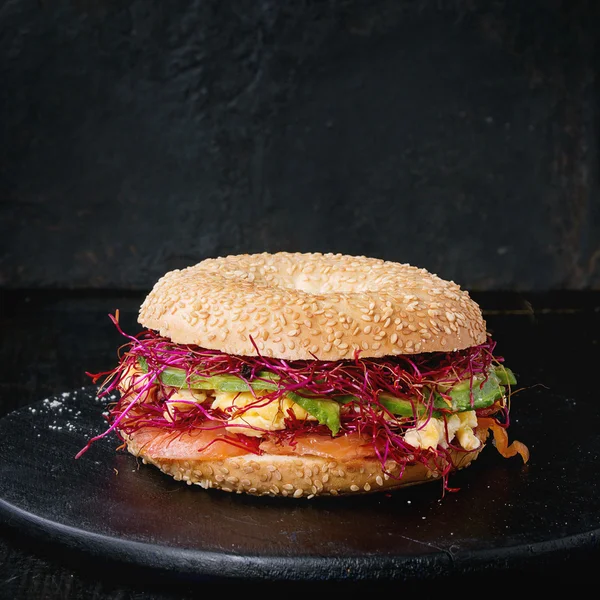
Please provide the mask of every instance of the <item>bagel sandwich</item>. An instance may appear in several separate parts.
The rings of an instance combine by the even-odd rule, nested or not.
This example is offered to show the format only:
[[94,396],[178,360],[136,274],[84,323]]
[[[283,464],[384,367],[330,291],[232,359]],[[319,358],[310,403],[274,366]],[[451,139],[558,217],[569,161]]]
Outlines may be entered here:
[[121,448],[178,480],[227,492],[299,498],[374,493],[439,480],[444,492],[458,490],[451,485],[451,474],[473,462],[487,445],[492,445],[506,458],[519,454],[526,463],[530,454],[524,443],[508,440],[510,398],[517,380],[495,351],[496,343],[488,333],[479,305],[455,283],[411,265],[367,257],[336,254],[278,252],[229,256],[205,260],[187,268],[169,272],[159,279],[141,305],[138,320],[143,329],[134,336],[121,330],[117,313],[111,318],[126,340],[120,350],[116,367],[110,372],[90,374],[102,397],[119,399],[107,405],[108,428],[90,441],[76,456],[80,457],[95,440],[114,432],[121,440]]

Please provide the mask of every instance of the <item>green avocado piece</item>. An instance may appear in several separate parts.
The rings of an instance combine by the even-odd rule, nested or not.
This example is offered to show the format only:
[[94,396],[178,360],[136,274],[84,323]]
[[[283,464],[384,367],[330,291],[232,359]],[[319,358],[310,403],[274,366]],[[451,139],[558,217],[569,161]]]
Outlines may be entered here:
[[[501,398],[504,392],[503,386],[516,384],[516,379],[512,371],[501,365],[492,368],[485,382],[481,385],[483,378],[477,378],[473,381],[472,396],[472,403],[471,398],[470,380],[465,380],[460,382],[447,390],[448,400],[436,391],[433,406],[433,414],[438,417],[443,413],[453,412],[460,412],[488,407]],[[421,404],[414,406],[410,401],[385,394],[380,394],[379,402],[394,415],[409,417],[414,416],[416,410],[418,416],[423,415],[427,410],[425,406]],[[423,393],[428,393],[426,388]]]
[[503,365],[497,365],[492,368],[494,372],[498,378],[500,384],[505,386],[510,385],[516,385],[517,381],[515,376],[513,372],[508,368]]
[[446,392],[449,397],[450,403],[440,394],[436,394],[434,402],[434,408],[446,412],[460,412],[477,409],[486,408],[490,406],[497,400],[501,398],[504,392],[498,376],[494,370],[490,370],[487,379],[477,378],[473,380],[472,389],[469,381],[465,380],[454,386]]
[[309,398],[301,396],[293,392],[287,392],[286,395],[305,410],[312,416],[316,418],[320,424],[327,426],[331,431],[334,436],[339,432],[340,426],[340,404],[334,400],[322,398]]
[[[248,383],[235,375],[218,375],[210,377],[204,377],[193,374],[188,377],[183,369],[172,367],[166,367],[160,374],[160,379],[163,384],[174,388],[213,389],[225,392],[248,392],[252,390],[259,391],[273,391],[278,389],[275,375],[267,372],[259,372],[259,378]],[[308,398],[293,392],[287,392],[286,395],[305,410],[320,423],[328,427],[335,436],[340,430],[340,406],[336,401],[325,398]],[[140,357],[138,361],[143,371],[148,373],[148,365],[145,359]]]
[[[160,379],[163,384],[171,387],[197,389],[216,389],[220,391],[231,392],[246,392],[251,390],[251,387],[245,381],[238,377],[233,375],[220,375],[208,377],[192,374],[188,377],[186,373],[183,369],[172,367],[165,367],[160,374]],[[274,382],[274,375],[267,373],[261,373],[261,379],[252,381],[252,389],[258,390],[276,390],[277,386]],[[146,360],[141,356],[138,361],[143,371],[148,373],[148,365]]]
[[422,404],[417,404],[413,405],[409,400],[399,398],[386,394],[381,393],[378,398],[379,402],[391,413],[396,416],[411,417],[415,415],[415,409],[418,415],[423,415],[426,411],[426,407]]
[[[482,386],[481,378],[473,380],[472,399],[469,379],[465,380],[446,390],[447,398],[436,392],[434,396],[433,412],[436,417],[444,413],[452,413],[489,407],[497,400],[501,398],[504,392],[503,386],[516,384],[516,379],[512,371],[501,364],[493,367]],[[160,374],[161,382],[169,387],[199,389],[213,389],[226,392],[273,391],[277,389],[277,376],[268,372],[259,372],[259,378],[248,383],[235,375],[220,375],[208,377],[193,374],[188,377],[183,369],[167,366]],[[305,410],[321,424],[327,426],[335,436],[340,430],[340,405],[359,400],[354,396],[348,395],[336,397],[335,399],[306,397],[294,392],[287,392],[286,395]],[[420,416],[426,413],[428,409],[424,404],[414,404],[407,400],[383,393],[379,397],[379,402],[394,415],[406,417]],[[144,357],[139,357],[138,361],[143,371],[148,372],[148,366]]]

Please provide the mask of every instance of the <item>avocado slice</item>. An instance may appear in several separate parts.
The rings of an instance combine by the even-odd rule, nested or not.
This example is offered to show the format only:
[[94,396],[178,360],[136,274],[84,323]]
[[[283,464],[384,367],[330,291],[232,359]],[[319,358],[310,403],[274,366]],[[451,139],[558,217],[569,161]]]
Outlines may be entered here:
[[[434,391],[433,413],[436,417],[445,413],[452,413],[489,407],[503,396],[504,391],[503,386],[517,384],[513,371],[502,365],[496,365],[491,369],[487,378],[481,386],[482,378],[475,378],[471,389],[469,380],[464,380],[445,391],[448,398]],[[169,387],[200,389],[213,389],[226,392],[273,391],[278,388],[276,375],[265,371],[259,373],[259,377],[249,383],[234,375],[220,375],[205,377],[195,374],[188,375],[182,368],[166,367],[160,374],[161,382]],[[337,396],[335,399],[306,397],[294,392],[287,392],[286,395],[305,410],[321,424],[327,426],[335,436],[340,430],[340,405],[360,400],[352,395]],[[394,415],[406,417],[421,416],[429,410],[424,404],[416,403],[381,392],[378,399],[380,403]],[[148,373],[148,363],[143,357],[139,357],[138,361],[142,370]]]
[[493,368],[489,373],[487,379],[475,378],[471,387],[469,379],[462,381],[451,388],[446,392],[449,398],[445,398],[440,394],[437,393],[434,401],[434,408],[446,412],[460,412],[489,407],[502,397],[504,390],[501,384],[500,379],[496,372]]
[[[471,391],[470,380],[464,380],[445,391],[450,398],[445,398],[439,393],[435,392],[433,407],[433,416],[439,416],[444,413],[453,413],[489,407],[502,397],[504,393],[503,386],[516,384],[516,378],[510,369],[500,365],[492,368],[482,386],[483,377],[475,378]],[[414,416],[416,411],[418,417],[427,412],[427,408],[422,404],[413,405],[410,401],[382,393],[379,397],[379,402],[394,415],[408,417]],[[426,388],[423,393],[428,393]]]
[[340,426],[340,404],[334,400],[323,398],[310,398],[301,396],[293,392],[287,392],[286,395],[305,410],[312,416],[316,418],[319,423],[328,427],[334,436],[339,432]]
[[418,415],[421,415],[425,413],[427,409],[423,404],[414,403],[414,405],[409,400],[401,399],[387,394],[381,393],[378,398],[379,402],[389,411],[395,416],[411,417],[415,415],[415,409]]
[[[204,389],[217,389],[221,391],[232,392],[245,392],[250,391],[250,387],[245,381],[238,377],[233,375],[218,375],[210,377],[205,377],[195,374],[188,376],[185,370],[174,367],[165,367],[160,374],[160,379],[163,384],[168,386],[177,388]],[[274,375],[267,373],[261,373],[261,380],[254,380],[251,387],[256,390],[276,390],[278,386],[267,379],[274,380]],[[142,357],[138,357],[138,362],[143,372],[148,373],[148,362]]]
[[501,364],[492,367],[494,372],[498,378],[500,384],[505,386],[510,385],[516,385],[517,381],[513,371]]
[[[248,392],[252,390],[259,391],[273,391],[278,389],[278,385],[274,383],[277,379],[276,375],[266,372],[259,372],[259,378],[253,380],[249,383],[234,375],[218,375],[210,377],[205,377],[195,374],[188,376],[185,370],[173,367],[166,367],[159,375],[161,382],[165,385],[176,388],[205,389],[213,389],[225,392]],[[319,423],[328,427],[335,436],[340,430],[340,405],[336,401],[326,398],[311,398],[302,396],[294,392],[285,392],[287,396],[311,415],[316,418]],[[139,357],[138,362],[143,372],[148,372],[148,363],[143,357]]]

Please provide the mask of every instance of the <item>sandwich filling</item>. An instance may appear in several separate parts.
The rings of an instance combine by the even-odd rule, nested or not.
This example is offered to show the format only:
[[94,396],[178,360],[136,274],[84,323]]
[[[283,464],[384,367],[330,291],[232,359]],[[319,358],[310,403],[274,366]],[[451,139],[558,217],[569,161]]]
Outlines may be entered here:
[[519,454],[526,463],[530,455],[526,446],[517,440],[508,444],[509,406],[517,379],[501,357],[493,355],[496,344],[489,336],[485,343],[462,350],[391,356],[382,358],[362,358],[357,350],[349,360],[286,360],[262,356],[255,346],[257,356],[237,356],[192,345],[177,344],[149,329],[133,337],[123,332],[116,317],[111,318],[127,341],[121,349],[118,365],[110,372],[90,374],[95,383],[101,380],[99,396],[113,399],[107,409],[108,429],[91,440],[78,457],[96,440],[115,430],[123,441],[134,438],[150,452],[185,460],[216,460],[247,454],[314,455],[340,461],[364,458],[379,460],[385,473],[391,460],[402,467],[420,462],[441,476],[447,490],[447,476],[454,468],[452,455],[478,451],[491,430],[497,450],[506,458]]

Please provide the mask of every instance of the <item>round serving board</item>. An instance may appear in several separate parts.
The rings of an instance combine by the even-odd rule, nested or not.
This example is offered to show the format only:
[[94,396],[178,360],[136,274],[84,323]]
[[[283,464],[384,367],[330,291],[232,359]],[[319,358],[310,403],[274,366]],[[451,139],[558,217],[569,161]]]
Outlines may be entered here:
[[[513,421],[509,435],[526,443],[532,453],[530,463],[524,466],[520,458],[504,459],[490,446],[472,466],[452,476],[449,483],[461,490],[443,495],[440,481],[389,492],[355,497],[277,498],[243,496],[179,483],[117,448],[120,441],[112,434],[95,443],[80,459],[73,458],[91,436],[105,430],[104,401],[97,400],[94,388],[83,388],[48,398],[0,419],[0,520],[28,535],[94,556],[167,572],[177,576],[206,579],[322,581],[413,580],[517,566],[524,570],[530,561],[550,560],[576,549],[597,549],[600,526],[600,494],[595,476],[600,452],[599,403],[590,403],[582,420],[576,400],[560,397],[544,389],[525,390],[513,400]],[[539,401],[543,393],[544,409],[552,416],[553,432],[539,415]]]

